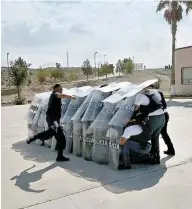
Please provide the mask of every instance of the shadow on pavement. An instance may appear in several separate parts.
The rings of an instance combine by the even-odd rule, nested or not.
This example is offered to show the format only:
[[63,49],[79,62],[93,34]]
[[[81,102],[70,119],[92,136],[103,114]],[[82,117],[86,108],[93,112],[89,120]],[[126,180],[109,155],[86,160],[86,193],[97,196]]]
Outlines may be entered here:
[[167,101],[167,105],[168,107],[175,106],[181,106],[187,108],[192,108],[192,101],[184,101],[184,102],[172,100],[171,99]]
[[35,165],[23,171],[18,175],[20,176],[15,176],[10,179],[11,180],[16,180],[15,186],[16,186],[23,190],[24,191],[29,192],[40,193],[45,191],[45,189],[41,190],[35,190],[31,188],[30,187],[30,183],[35,182],[36,182],[42,179],[42,175],[46,173],[48,171],[56,167],[56,165],[55,164],[51,164],[51,165],[43,169],[33,172],[29,173],[28,171],[36,167]]
[[171,157],[166,157],[161,160],[161,165],[150,166],[148,165],[133,165],[133,169],[125,171],[119,171],[113,170],[106,166],[100,165],[93,162],[89,162],[82,159],[73,155],[70,155],[70,162],[65,162],[59,163],[55,162],[56,152],[51,152],[48,148],[39,146],[35,144],[27,145],[25,141],[21,141],[16,143],[11,146],[13,150],[20,153],[25,160],[33,161],[38,163],[42,163],[49,162],[53,164],[43,169],[28,173],[29,170],[35,167],[35,165],[23,171],[17,176],[12,177],[11,180],[16,180],[15,185],[21,189],[27,192],[33,192],[40,193],[46,190],[34,190],[30,188],[30,183],[38,181],[42,179],[43,174],[57,167],[63,168],[67,172],[74,176],[78,177],[94,182],[100,182],[103,187],[109,191],[116,194],[123,193],[128,191],[137,190],[141,190],[149,188],[155,186],[164,175],[167,170],[165,163]]

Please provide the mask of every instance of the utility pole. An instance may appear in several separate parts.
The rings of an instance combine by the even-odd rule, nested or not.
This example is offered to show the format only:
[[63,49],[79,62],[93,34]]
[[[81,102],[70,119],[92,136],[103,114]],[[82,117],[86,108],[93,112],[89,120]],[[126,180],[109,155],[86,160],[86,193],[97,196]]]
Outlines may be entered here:
[[9,73],[9,53],[7,53],[7,76],[8,82],[8,86],[10,86]]
[[104,65],[106,61],[105,62],[106,55],[104,55]]
[[67,70],[69,67],[69,61],[68,54],[68,50],[67,52]]
[[133,55],[133,60],[134,68],[135,70],[135,60],[134,62],[135,58]]
[[9,53],[7,53],[7,66],[9,72]]
[[100,72],[101,63],[97,63],[98,69],[98,81],[99,79],[99,70]]
[[94,55],[95,68],[95,78],[96,76],[96,67],[97,69],[96,62],[96,56],[97,52],[95,52]]

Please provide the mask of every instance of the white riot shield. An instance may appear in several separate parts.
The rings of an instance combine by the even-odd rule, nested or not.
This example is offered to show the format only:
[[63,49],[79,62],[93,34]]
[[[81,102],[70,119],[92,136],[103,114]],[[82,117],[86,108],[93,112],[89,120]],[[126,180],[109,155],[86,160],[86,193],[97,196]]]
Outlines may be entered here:
[[64,98],[66,99],[62,99],[61,102],[62,102],[61,109],[61,116],[60,123],[63,124],[64,124],[64,120],[63,122],[64,118],[65,115],[67,110],[70,103],[71,99],[70,99]]
[[87,131],[88,135],[89,134],[93,133],[94,142],[92,152],[92,160],[97,163],[102,164],[108,164],[108,149],[109,141],[106,137],[106,134],[109,127],[108,124],[114,115],[117,109],[115,108],[116,104],[104,103],[104,107],[102,109],[99,114],[90,126]]
[[[109,123],[109,126],[113,129],[109,130],[108,135],[110,139],[109,154],[109,166],[115,168],[117,168],[119,163],[119,152],[120,152],[118,144],[121,137],[122,136],[123,128],[127,123],[130,119],[132,115],[134,110],[134,106],[135,96],[129,98],[127,98],[118,104],[119,108]],[[114,135],[111,133],[115,133]]]
[[[103,100],[108,97],[111,93],[112,92],[103,92],[99,90],[96,90],[93,95],[86,111],[83,116],[82,121],[84,124],[84,126],[89,125],[93,122],[101,110],[103,106],[102,100]],[[93,137],[93,133],[89,134],[87,133],[85,134],[84,132],[83,140],[84,138],[83,145],[83,152],[85,151],[87,153],[82,153],[84,154],[82,155],[87,157],[85,158],[91,160],[92,158],[92,153]],[[86,128],[88,128],[87,126]]]
[[64,125],[63,124],[64,129],[64,133],[66,138],[66,151],[68,152],[72,152],[73,138],[73,122],[71,120],[74,115],[81,105],[85,99],[87,97],[76,97],[76,100],[72,100],[69,105],[65,115],[63,119]]
[[32,128],[34,129],[38,129],[38,121],[41,113],[42,105],[41,103],[38,107],[38,108],[32,122]]
[[103,92],[99,90],[96,90],[93,94],[93,95],[85,112],[82,118],[82,122],[85,122],[90,121],[90,122],[94,121],[97,116],[101,110],[103,106],[103,105],[102,101],[106,98],[112,93],[108,92]]
[[81,121],[73,121],[73,154],[80,157],[81,156],[82,156],[83,139],[82,125]]
[[79,108],[75,114],[72,118],[73,124],[73,154],[77,156],[82,156],[83,139],[83,135],[82,126],[81,120],[86,110],[93,95],[93,92],[95,91],[93,91],[89,93],[89,94]]
[[66,140],[66,147],[65,149],[67,153],[71,153],[72,152],[73,140],[73,123],[66,123],[65,125],[64,123],[63,129]]
[[82,156],[84,159],[89,161],[92,160],[92,154],[93,138],[93,134],[87,134],[87,132],[86,132],[88,128],[89,127],[91,122],[82,122],[82,126],[83,138],[82,155]]
[[113,127],[115,128],[110,128],[108,129],[106,137],[109,139],[109,143],[108,160],[108,164],[110,168],[117,169],[119,164],[119,156],[120,152],[119,139],[121,138],[123,130],[123,128]]
[[56,147],[57,141],[54,136],[53,136],[51,140],[51,151],[54,152]]

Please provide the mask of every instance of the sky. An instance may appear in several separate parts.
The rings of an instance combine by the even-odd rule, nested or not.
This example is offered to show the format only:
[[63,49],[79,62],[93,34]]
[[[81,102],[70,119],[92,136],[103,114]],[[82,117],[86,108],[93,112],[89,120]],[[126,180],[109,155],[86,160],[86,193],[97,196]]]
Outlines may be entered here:
[[[156,14],[156,7],[157,1],[134,0],[130,1],[39,1],[7,1],[3,0],[1,4],[1,65],[6,67],[6,56],[9,52],[9,61],[14,60],[20,56],[34,67],[41,67],[54,66],[57,61],[63,66],[67,65],[66,56],[67,50],[69,55],[69,67],[81,66],[85,59],[89,59],[94,66],[94,52],[97,52],[96,59],[97,63],[104,63],[104,54],[107,62],[115,64],[120,59],[128,57],[134,58],[134,62],[142,63],[149,68],[156,68],[171,64],[171,34],[170,27],[165,21],[163,17],[163,12]],[[185,16],[178,26],[177,40],[176,47],[180,47],[192,45],[192,14]]]

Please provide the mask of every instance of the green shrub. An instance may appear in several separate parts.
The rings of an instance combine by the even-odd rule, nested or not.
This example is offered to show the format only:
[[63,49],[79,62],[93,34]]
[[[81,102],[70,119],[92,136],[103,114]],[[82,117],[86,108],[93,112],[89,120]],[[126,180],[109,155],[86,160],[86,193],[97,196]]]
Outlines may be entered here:
[[71,72],[70,71],[69,78],[70,81],[74,81],[78,79],[77,74],[75,72]]
[[23,104],[24,101],[21,94],[22,94],[23,87],[26,85],[26,82],[29,76],[29,68],[31,64],[29,64],[20,57],[19,58],[14,61],[15,62],[11,61],[10,65],[11,64],[10,68],[8,72],[9,84],[10,84],[16,87],[17,91],[17,97],[15,101],[16,104]]
[[64,71],[61,69],[52,69],[51,72],[51,78],[55,79],[56,80],[62,80],[60,79],[64,78]]
[[42,84],[47,80],[48,79],[46,78],[50,76],[50,72],[49,72],[46,70],[40,70],[38,71],[36,77],[37,75],[37,79],[41,85]]

